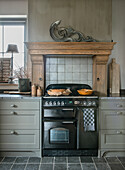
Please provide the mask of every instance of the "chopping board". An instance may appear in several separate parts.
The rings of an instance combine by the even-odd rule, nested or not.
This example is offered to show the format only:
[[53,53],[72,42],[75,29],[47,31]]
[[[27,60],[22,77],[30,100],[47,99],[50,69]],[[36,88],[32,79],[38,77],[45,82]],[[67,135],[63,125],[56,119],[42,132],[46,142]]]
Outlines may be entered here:
[[30,92],[25,92],[13,91],[4,91],[4,94],[17,94],[28,95],[32,93]]
[[109,65],[109,89],[110,93],[120,93],[120,65],[116,63],[116,62],[115,58],[113,58],[111,63]]

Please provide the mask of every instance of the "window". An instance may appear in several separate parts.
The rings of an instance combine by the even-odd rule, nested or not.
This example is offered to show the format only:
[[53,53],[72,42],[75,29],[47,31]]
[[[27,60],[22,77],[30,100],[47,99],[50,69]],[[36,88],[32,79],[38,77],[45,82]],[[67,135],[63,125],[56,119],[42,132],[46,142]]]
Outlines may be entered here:
[[24,47],[24,43],[26,38],[25,37],[25,30],[26,18],[11,18],[7,17],[9,18],[0,18],[0,58],[11,58],[12,54],[10,53],[6,53],[8,45],[9,44],[13,44],[17,45],[19,53],[14,53],[13,56],[13,68],[14,70],[20,67],[22,67],[24,66],[25,54]]

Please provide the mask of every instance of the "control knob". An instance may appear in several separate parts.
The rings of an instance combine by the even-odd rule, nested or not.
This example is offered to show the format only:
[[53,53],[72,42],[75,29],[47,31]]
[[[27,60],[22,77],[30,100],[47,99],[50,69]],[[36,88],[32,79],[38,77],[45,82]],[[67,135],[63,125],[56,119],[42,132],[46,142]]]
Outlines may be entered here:
[[50,100],[49,105],[52,106],[52,101],[51,102]]
[[96,102],[94,100],[92,103],[92,106],[96,106]]
[[74,101],[74,102],[75,105],[79,105],[80,103],[80,101]]
[[64,101],[61,101],[61,105],[64,106],[65,102],[64,104]]
[[92,105],[92,102],[90,101],[89,100],[87,105],[90,106]]
[[83,106],[87,106],[87,102],[85,101],[83,101]]
[[56,101],[55,102],[54,100],[53,105],[56,106]]
[[47,100],[44,104],[46,106],[50,105],[49,104]]
[[58,101],[57,103],[58,107],[60,105],[60,101]]

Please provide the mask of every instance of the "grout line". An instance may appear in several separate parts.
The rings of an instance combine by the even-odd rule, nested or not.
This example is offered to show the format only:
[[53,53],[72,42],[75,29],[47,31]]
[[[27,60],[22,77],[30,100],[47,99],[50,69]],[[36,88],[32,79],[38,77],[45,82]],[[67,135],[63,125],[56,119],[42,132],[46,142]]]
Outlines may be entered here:
[[55,157],[53,157],[53,170],[54,170],[55,162]]
[[31,157],[28,157],[25,168],[23,169],[26,170],[27,165],[30,158]]
[[67,169],[68,170],[68,157],[66,157]]
[[103,157],[107,164],[107,165],[109,168],[111,170],[111,168],[106,158],[107,157]]
[[117,158],[124,169],[125,169],[125,168],[119,158],[117,156]]
[[18,157],[16,157],[12,164],[11,168],[9,169],[11,170],[17,158]]
[[93,163],[95,167],[95,170],[97,170],[97,168],[93,157],[92,156]]
[[81,162],[81,158],[79,156],[79,160],[81,167],[82,170],[83,170],[82,163]]

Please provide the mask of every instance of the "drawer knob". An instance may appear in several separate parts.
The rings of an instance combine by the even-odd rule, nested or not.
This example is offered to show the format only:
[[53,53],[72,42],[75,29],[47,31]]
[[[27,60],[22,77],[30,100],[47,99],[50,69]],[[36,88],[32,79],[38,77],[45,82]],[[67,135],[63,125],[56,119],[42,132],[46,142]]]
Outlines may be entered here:
[[17,113],[13,111],[12,110],[11,114],[17,115]]
[[10,132],[12,136],[14,134],[15,135],[19,134],[15,131],[12,131]]
[[12,107],[16,107],[13,103],[11,106]]
[[122,115],[124,113],[120,112],[117,112],[117,115]]
[[116,107],[120,107],[119,108],[123,106],[121,104],[117,104]]
[[122,134],[122,131],[118,131],[115,133],[119,134]]

